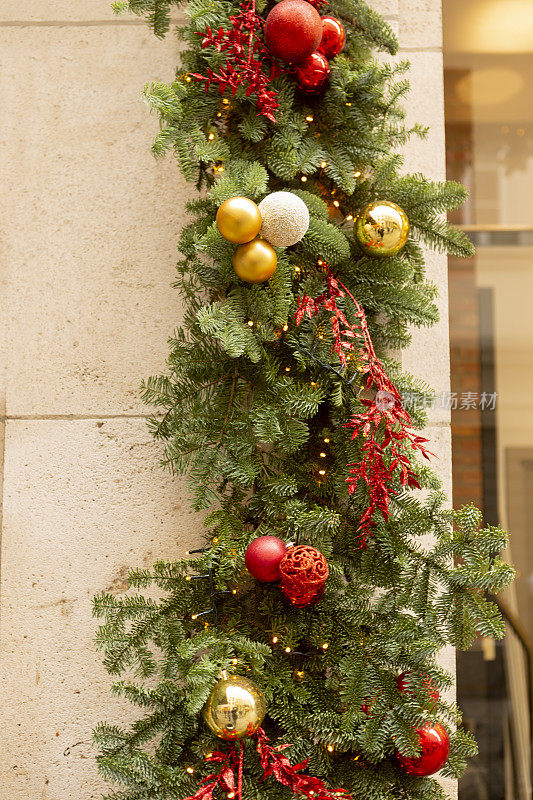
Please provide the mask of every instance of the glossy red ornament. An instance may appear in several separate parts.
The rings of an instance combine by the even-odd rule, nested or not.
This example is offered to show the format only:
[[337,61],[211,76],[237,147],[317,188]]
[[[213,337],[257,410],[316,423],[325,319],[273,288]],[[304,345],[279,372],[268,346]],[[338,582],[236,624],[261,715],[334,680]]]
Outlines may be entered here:
[[320,43],[317,49],[326,56],[326,58],[331,59],[340,53],[344,47],[346,39],[345,29],[338,19],[328,15],[322,17],[322,35]]
[[421,752],[419,756],[409,757],[398,754],[396,756],[397,763],[404,772],[410,775],[421,777],[429,776],[439,771],[447,761],[450,749],[449,737],[444,727],[439,723],[429,724],[416,730],[419,737]]
[[[426,678],[423,685],[427,690],[428,700],[434,701],[428,706],[431,710],[440,697],[440,693],[437,687],[434,687],[429,678]],[[412,695],[414,694],[413,690],[408,688],[407,676],[411,673],[407,672],[404,672],[397,676],[396,681],[398,689],[401,693],[408,693]]]
[[329,62],[323,54],[317,51],[313,53],[304,61],[296,67],[295,72],[296,81],[300,89],[308,94],[314,94],[319,92],[324,86],[328,78],[330,71]]
[[279,567],[280,563],[287,551],[287,545],[279,538],[272,536],[263,536],[255,539],[248,545],[245,555],[245,563],[246,567],[252,576],[257,580],[263,582],[274,582],[280,580],[281,577]]
[[329,574],[329,569],[325,557],[316,549],[307,545],[299,545],[288,549],[280,564],[281,582],[281,589],[284,596],[291,604],[299,608],[316,605],[323,596],[325,588],[325,583]]
[[270,12],[267,17],[264,30],[265,40],[270,53],[276,57],[288,63],[298,63],[303,61],[317,49],[322,36],[322,20],[316,9],[307,0],[281,0]]

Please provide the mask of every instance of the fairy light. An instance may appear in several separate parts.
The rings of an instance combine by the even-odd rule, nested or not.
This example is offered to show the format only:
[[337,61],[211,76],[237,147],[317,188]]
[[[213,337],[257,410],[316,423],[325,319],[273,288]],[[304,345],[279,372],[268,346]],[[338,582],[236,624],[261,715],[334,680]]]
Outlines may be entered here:
[[319,384],[317,382],[313,381],[312,381],[310,385],[311,385],[312,388],[317,388]]
[[218,537],[214,537],[213,540],[213,544],[217,544],[219,540]]
[[322,161],[321,164],[321,168],[325,168],[327,166],[327,162],[326,161]]
[[317,262],[318,266],[323,266],[324,264],[325,263],[321,260],[318,260]]
[[324,452],[320,452],[320,454],[319,454],[321,458],[325,458],[326,457],[326,453]]
[[235,797],[235,792],[229,792],[227,796],[229,800],[233,800],[231,799]]
[[291,649],[288,645],[285,649],[286,654],[287,653],[290,653],[291,651]]
[[337,208],[338,208],[340,204],[338,200],[334,200],[336,201],[333,201],[333,205]]
[[212,752],[208,752],[205,757],[207,758],[211,758],[213,755],[213,753]]
[[287,331],[288,330],[288,326],[289,325],[285,324],[282,329],[283,331]]
[[295,269],[295,274],[298,275],[299,275],[301,271],[300,267],[296,266]]
[[307,177],[304,175],[305,176],[301,176],[301,182],[305,182],[304,183],[307,181]]
[[227,98],[223,98],[222,101],[223,104],[225,105],[229,105],[229,101],[230,102]]
[[305,672],[303,671],[297,671],[296,674],[298,678],[303,678],[305,674]]
[[277,637],[276,635],[272,637],[272,641],[274,644],[278,642],[278,635]]
[[330,645],[326,642],[322,644],[322,648],[323,650],[327,650],[329,646]]
[[254,326],[254,322],[251,320],[249,320],[248,323],[247,323],[249,327],[253,327]]
[[217,118],[221,118],[222,116],[222,112],[219,112],[216,114]]
[[194,773],[194,769],[191,767],[187,767],[186,769],[187,773],[192,774]]
[[215,135],[212,131],[208,136],[208,140],[212,141],[213,140],[215,139]]
[[324,476],[326,473],[326,471],[324,470],[319,470],[318,474],[322,476]]
[[327,746],[327,748],[328,752],[332,753],[334,750],[334,746],[331,744]]
[[348,215],[347,215],[345,219],[347,220],[345,221],[349,221],[353,220],[353,216],[354,215],[350,214]]
[[238,664],[238,660],[239,659],[235,658],[231,660],[232,665],[236,665]]
[[307,117],[306,115],[306,121],[311,122],[313,122],[314,119],[312,115],[308,115]]
[[185,81],[189,83],[190,82],[192,81],[192,78],[188,75],[185,76]]
[[237,589],[233,589],[232,592],[233,595],[236,595],[237,593]]
[[326,437],[323,441],[324,441],[324,443],[328,444],[330,441],[330,439]]
[[285,370],[285,372],[288,372],[286,373],[290,372],[290,367],[286,367]]
[[186,550],[185,553],[186,556],[189,556],[190,555],[190,551],[188,550]]
[[188,575],[185,578],[186,581],[190,581],[192,580],[192,576]]
[[198,618],[198,614],[193,614],[191,617],[192,620],[196,620]]
[[354,176],[355,178],[359,178],[361,176],[361,172],[360,171],[356,171],[355,173],[354,171]]
[[352,103],[350,102],[346,102],[346,107],[351,107],[352,105]]

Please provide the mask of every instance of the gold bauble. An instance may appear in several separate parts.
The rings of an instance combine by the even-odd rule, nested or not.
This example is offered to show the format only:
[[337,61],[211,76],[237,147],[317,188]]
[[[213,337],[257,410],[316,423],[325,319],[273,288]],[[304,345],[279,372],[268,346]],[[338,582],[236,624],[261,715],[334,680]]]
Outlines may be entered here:
[[259,283],[268,280],[276,270],[277,262],[277,256],[273,247],[266,241],[258,238],[248,243],[238,246],[235,251],[233,257],[233,265],[236,273],[243,280],[252,283]]
[[252,735],[260,726],[266,713],[266,706],[263,694],[253,682],[239,675],[232,675],[219,680],[214,686],[204,707],[202,712],[204,720],[213,733],[220,738],[230,740],[239,739]]
[[388,201],[377,201],[367,206],[357,217],[354,224],[354,233],[359,243],[364,250],[374,256],[387,257],[398,253],[406,243],[409,231],[409,223],[406,213],[397,205]]
[[221,235],[229,241],[239,244],[250,242],[257,236],[262,224],[262,218],[258,206],[251,200],[245,197],[234,197],[225,201],[219,208],[216,217],[216,222]]

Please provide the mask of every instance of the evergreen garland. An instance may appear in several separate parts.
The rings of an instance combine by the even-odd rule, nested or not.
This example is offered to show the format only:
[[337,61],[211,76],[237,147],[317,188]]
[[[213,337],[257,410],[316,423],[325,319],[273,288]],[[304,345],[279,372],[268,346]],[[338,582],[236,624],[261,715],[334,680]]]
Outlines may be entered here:
[[[331,0],[327,11],[341,19],[348,35],[345,51],[332,62],[329,86],[318,100],[300,95],[287,71],[271,81],[278,105],[275,124],[256,111],[256,100],[239,87],[234,98],[191,77],[221,70],[225,53],[201,44],[207,30],[231,29],[230,17],[241,12],[236,0],[190,0],[186,10],[190,23],[178,30],[185,47],[174,83],[147,85],[144,96],[162,122],[152,150],[159,157],[172,150],[186,179],[195,183],[200,196],[186,205],[192,219],[182,232],[176,285],[185,305],[184,322],[171,341],[167,372],[144,383],[143,399],[161,410],[150,422],[152,434],[164,444],[164,464],[174,473],[187,473],[195,510],[207,509],[205,544],[184,559],[131,572],[131,587],[140,591],[121,598],[103,593],[95,599],[95,613],[104,620],[97,639],[110,674],[120,676],[113,691],[140,707],[140,718],[129,728],[100,723],[95,732],[100,770],[115,786],[107,800],[178,800],[193,795],[212,768],[204,756],[225,747],[202,722],[201,711],[222,670],[245,675],[259,685],[267,701],[266,731],[274,745],[290,743],[287,754],[293,765],[308,760],[306,772],[348,792],[354,800],[432,800],[445,797],[437,781],[403,774],[393,754],[417,755],[416,728],[433,719],[446,724],[453,747],[443,775],[459,776],[476,743],[460,726],[460,710],[442,698],[428,705],[427,681],[444,690],[453,680],[437,663],[438,651],[447,644],[467,649],[478,635],[501,638],[505,626],[486,593],[497,593],[512,580],[512,569],[499,558],[507,535],[496,527],[481,528],[480,513],[473,507],[450,511],[435,473],[414,458],[410,439],[400,443],[424,492],[412,492],[394,471],[387,514],[375,513],[365,541],[361,542],[361,517],[369,505],[370,487],[362,480],[350,485],[348,467],[363,461],[366,433],[358,428],[354,440],[346,426],[368,409],[367,365],[358,346],[341,357],[330,311],[324,306],[296,321],[302,298],[320,298],[336,275],[346,289],[334,298],[339,312],[357,332],[363,308],[373,346],[398,392],[428,400],[431,388],[403,373],[388,352],[409,345],[409,328],[436,322],[435,287],[424,278],[423,245],[464,257],[473,254],[468,239],[445,221],[444,212],[465,202],[465,188],[452,182],[434,183],[419,175],[402,175],[401,144],[427,133],[421,126],[405,127],[401,104],[408,90],[407,63],[379,63],[371,52],[395,53],[398,45],[388,25],[361,0]],[[311,227],[298,246],[277,250],[278,266],[270,282],[253,286],[238,280],[232,266],[233,245],[221,237],[214,220],[221,202],[238,195],[257,200],[276,190],[294,191],[308,206]],[[287,607],[276,585],[254,582],[246,572],[243,559],[249,542],[264,534],[314,546],[327,557],[330,573],[323,599],[312,609]],[[374,198],[398,203],[409,216],[411,234],[403,251],[385,260],[363,254],[353,237],[351,220]],[[262,783],[259,757],[250,741],[244,740],[244,800],[289,800],[293,793],[271,777]],[[114,6],[144,16],[158,37],[169,31],[172,0],[127,0]],[[399,692],[396,677],[408,670],[411,692]],[[274,3],[258,0],[255,11],[264,18]],[[412,414],[414,425],[423,427],[426,414],[418,408]],[[386,446],[382,457],[392,473],[392,456]]]

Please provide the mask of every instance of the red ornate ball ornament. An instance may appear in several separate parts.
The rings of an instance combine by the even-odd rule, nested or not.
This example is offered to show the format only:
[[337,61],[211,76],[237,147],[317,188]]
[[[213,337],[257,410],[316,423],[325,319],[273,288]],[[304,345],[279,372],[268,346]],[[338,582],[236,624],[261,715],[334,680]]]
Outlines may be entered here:
[[346,39],[345,29],[339,20],[331,16],[327,15],[322,18],[322,35],[320,43],[317,49],[326,56],[327,59],[331,59],[340,53],[344,47]]
[[264,30],[267,47],[272,55],[288,63],[298,63],[303,61],[317,49],[322,36],[322,20],[316,9],[307,0],[281,0],[270,12],[267,17]]
[[[427,690],[428,702],[428,706],[431,711],[440,698],[440,693],[437,687],[433,686],[429,678],[426,678],[423,685]],[[401,693],[408,693],[412,696],[414,694],[413,690],[408,687],[408,680],[409,672],[404,672],[397,676],[396,681],[398,689]]]
[[297,607],[303,607],[317,604],[324,593],[325,583],[329,574],[329,569],[325,557],[315,548],[305,545],[299,545],[288,549],[279,566],[281,577],[281,589],[284,596],[291,604]]
[[427,777],[439,771],[444,765],[449,757],[450,745],[448,734],[443,726],[439,723],[433,724],[429,723],[415,732],[419,735],[421,751],[420,756],[408,757],[397,754],[396,759],[400,768],[407,774],[419,777]]
[[298,87],[307,94],[317,94],[325,85],[330,73],[329,62],[323,54],[317,51],[313,53],[304,61],[295,68],[295,77]]
[[246,567],[252,576],[257,580],[263,582],[274,582],[280,580],[280,563],[287,551],[287,544],[278,538],[273,536],[263,536],[257,538],[250,543],[246,550],[245,557],[245,563]]

